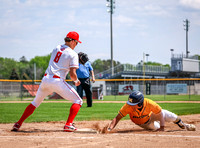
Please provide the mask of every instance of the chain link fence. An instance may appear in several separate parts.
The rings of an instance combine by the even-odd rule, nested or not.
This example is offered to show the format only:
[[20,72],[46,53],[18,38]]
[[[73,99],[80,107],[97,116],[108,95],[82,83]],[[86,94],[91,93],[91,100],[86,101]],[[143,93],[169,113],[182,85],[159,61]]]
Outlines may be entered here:
[[[200,78],[185,78],[183,79],[97,79],[95,83],[92,84],[93,98],[94,99],[102,99],[102,96],[113,96],[126,95],[130,94],[133,90],[137,90],[141,91],[145,95],[163,95],[164,97],[167,95],[179,95],[186,96],[190,99],[192,95],[198,95],[200,99]],[[0,100],[20,100],[33,99],[37,92],[38,87],[39,89],[40,80],[36,81],[27,80],[21,81],[23,80],[0,80]],[[49,98],[57,99],[60,96],[54,97],[57,95],[53,94],[50,94]],[[71,85],[72,85],[72,81],[66,81]]]

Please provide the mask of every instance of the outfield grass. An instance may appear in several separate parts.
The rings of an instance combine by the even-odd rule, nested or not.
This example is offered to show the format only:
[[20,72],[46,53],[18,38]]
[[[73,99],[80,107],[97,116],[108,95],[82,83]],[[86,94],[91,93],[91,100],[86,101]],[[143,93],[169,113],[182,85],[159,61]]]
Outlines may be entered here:
[[[143,97],[148,98],[155,101],[200,101],[200,95],[189,95],[191,96],[187,95],[146,95]],[[128,95],[119,95],[115,96],[104,96],[104,101],[124,101],[128,100]]]
[[[35,111],[25,122],[37,122],[56,121],[66,121],[68,116],[71,103],[42,103],[39,108],[38,107]],[[89,108],[86,107],[86,103],[84,103],[80,110],[75,119],[75,121],[92,120],[112,120],[117,114],[119,110],[123,105],[123,103],[95,103],[94,102],[93,107]],[[21,116],[26,107],[30,103],[0,103],[0,123],[13,123],[17,121]],[[199,114],[200,110],[199,103],[160,103],[162,104],[158,104],[163,108],[173,112],[179,115],[195,114]],[[128,115],[122,119],[129,119]]]
[[[200,95],[146,95],[143,97],[148,98],[155,101],[200,101]],[[128,99],[128,95],[112,95],[110,96],[104,96],[103,99],[105,101],[126,101]],[[23,101],[32,100],[35,99],[30,97],[22,98],[22,99],[18,97],[0,97],[0,104],[2,100],[3,101]],[[65,101],[64,99],[51,99],[49,100],[48,97],[43,101]]]

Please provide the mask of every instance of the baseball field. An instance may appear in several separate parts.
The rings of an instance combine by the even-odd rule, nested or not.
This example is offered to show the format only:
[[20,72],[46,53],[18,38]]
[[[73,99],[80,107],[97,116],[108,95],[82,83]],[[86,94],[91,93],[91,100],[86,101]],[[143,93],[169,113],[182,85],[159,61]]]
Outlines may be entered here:
[[85,101],[74,122],[76,127],[79,129],[92,129],[98,132],[83,131],[85,132],[70,133],[64,132],[62,130],[69,113],[69,110],[71,103],[67,101],[44,101],[36,111],[27,119],[18,132],[11,132],[12,127],[14,122],[18,120],[26,107],[31,101],[0,101],[0,147],[18,147],[22,148],[29,147],[134,147],[138,146],[143,147],[200,147],[200,106],[199,108],[200,101],[197,100],[193,101],[189,100],[169,101],[157,100],[158,104],[163,108],[178,114],[185,123],[195,124],[196,128],[196,131],[188,131],[181,129],[176,125],[172,123],[167,123],[165,131],[161,132],[146,131],[136,125],[130,121],[128,116],[121,120],[113,131],[109,133],[105,133],[103,129],[117,115],[118,111],[126,101],[124,100],[108,100],[101,101],[93,101],[94,103],[92,108],[87,108]]

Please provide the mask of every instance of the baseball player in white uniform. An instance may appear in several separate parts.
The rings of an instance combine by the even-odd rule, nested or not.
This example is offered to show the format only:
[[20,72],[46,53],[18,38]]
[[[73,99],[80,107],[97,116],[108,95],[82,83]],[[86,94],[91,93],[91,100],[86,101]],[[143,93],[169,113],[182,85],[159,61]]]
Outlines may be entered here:
[[77,114],[83,102],[82,100],[74,88],[68,84],[65,80],[67,74],[69,73],[70,75],[71,80],[74,81],[75,85],[76,86],[80,85],[80,82],[77,77],[76,73],[76,69],[80,68],[79,67],[78,55],[74,50],[74,49],[78,43],[82,43],[79,40],[79,35],[77,32],[73,31],[68,33],[64,40],[65,40],[65,44],[63,45],[59,45],[53,50],[49,64],[36,95],[36,96],[30,105],[28,105],[24,112],[19,121],[14,124],[12,131],[18,131],[25,119],[29,117],[40,104],[41,104],[45,97],[54,92],[55,92],[64,98],[64,99],[71,100],[73,104],[72,105],[70,109],[70,111],[68,119],[64,127],[64,131],[68,132],[72,132],[76,130],[77,130],[73,124],[73,121]]

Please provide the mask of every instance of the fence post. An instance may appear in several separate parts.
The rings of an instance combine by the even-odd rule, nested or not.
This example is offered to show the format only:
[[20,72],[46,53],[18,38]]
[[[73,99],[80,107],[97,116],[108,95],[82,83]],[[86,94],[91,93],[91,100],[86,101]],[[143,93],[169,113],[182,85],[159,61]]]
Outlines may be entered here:
[[192,80],[189,80],[189,101],[190,99],[190,81]]
[[20,94],[21,102],[23,98],[22,90],[23,92],[22,88],[23,90],[23,83],[21,79],[20,85],[21,83],[20,89],[21,89]]
[[164,101],[166,98],[166,80],[162,83],[164,83]]
[[115,99],[116,101],[116,82],[115,80],[114,91]]

